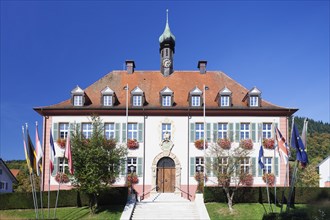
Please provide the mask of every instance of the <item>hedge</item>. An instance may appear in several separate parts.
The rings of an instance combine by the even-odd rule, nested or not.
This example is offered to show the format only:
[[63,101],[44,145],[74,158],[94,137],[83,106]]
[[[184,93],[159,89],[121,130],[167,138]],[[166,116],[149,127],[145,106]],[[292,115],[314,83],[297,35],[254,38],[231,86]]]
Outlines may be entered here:
[[[34,209],[33,201],[32,192],[26,193],[13,192],[15,193],[0,194],[0,210],[13,209]],[[89,203],[89,199],[87,195],[78,191],[75,189],[71,190],[60,190],[59,194],[58,203],[58,207],[74,207],[87,206]],[[100,193],[98,200],[98,205],[117,205],[126,204],[128,192],[127,187],[112,187]],[[50,207],[55,207],[56,197],[57,191],[50,191]],[[43,203],[43,207],[48,207],[48,192],[43,192],[42,195]],[[37,192],[38,203],[40,206],[40,192]]]
[[[306,187],[294,187],[294,193],[292,199],[291,204],[295,203],[300,204],[305,204],[323,199],[330,200],[330,188]],[[235,193],[234,198],[234,203],[268,203],[267,192],[266,187],[239,187]],[[204,202],[227,202],[226,195],[222,187],[205,187],[204,192]],[[289,195],[290,189],[289,187],[276,187],[276,196],[277,202],[282,202],[282,193],[284,190],[284,203],[287,203],[287,199]],[[271,202],[274,203],[275,198],[274,191],[275,187],[269,187],[269,193]],[[231,191],[235,188],[230,188]]]

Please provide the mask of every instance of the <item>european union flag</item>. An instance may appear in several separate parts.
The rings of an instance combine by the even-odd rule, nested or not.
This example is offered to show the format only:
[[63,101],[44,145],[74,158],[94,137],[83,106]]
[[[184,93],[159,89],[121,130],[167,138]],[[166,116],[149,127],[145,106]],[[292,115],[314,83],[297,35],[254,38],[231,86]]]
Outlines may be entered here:
[[295,124],[293,124],[292,130],[291,143],[291,147],[295,148],[297,153],[296,154],[296,160],[300,161],[304,167],[308,162],[308,159],[304,144],[303,143],[302,139],[301,139],[297,128]]

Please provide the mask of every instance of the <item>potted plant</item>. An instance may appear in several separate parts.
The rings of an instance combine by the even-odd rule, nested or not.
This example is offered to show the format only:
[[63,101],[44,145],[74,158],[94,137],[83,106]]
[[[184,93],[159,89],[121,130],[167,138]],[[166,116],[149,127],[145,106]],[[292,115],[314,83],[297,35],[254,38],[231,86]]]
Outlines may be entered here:
[[64,149],[66,144],[66,139],[59,138],[58,140],[57,138],[57,143],[61,149]]
[[[204,148],[204,139],[199,139],[194,142],[196,148],[200,150],[203,150]],[[208,144],[206,140],[205,142],[205,148],[209,147],[208,146]]]
[[116,147],[116,140],[114,139],[105,139],[104,142],[104,148],[108,149],[112,149]]
[[274,149],[275,143],[274,139],[272,138],[267,138],[263,139],[263,145],[265,149]]
[[127,142],[127,147],[132,150],[135,149],[137,149],[139,146],[139,142],[135,139],[129,139]]
[[243,149],[251,150],[253,147],[253,143],[251,139],[242,139],[240,142],[240,147],[245,148]]
[[242,184],[243,185],[248,186],[252,186],[253,184],[253,179],[254,181],[253,176],[252,174],[244,174],[240,176],[240,180]]
[[130,184],[135,184],[139,182],[138,176],[134,173],[131,173],[127,175],[127,183]]
[[273,186],[275,182],[275,175],[272,173],[265,173],[262,178],[265,183],[268,183],[269,186]]
[[231,143],[229,139],[227,138],[220,138],[222,139],[218,139],[217,142],[218,146],[219,146],[224,149],[229,150],[231,147]]
[[67,174],[58,172],[55,177],[55,180],[60,183],[67,183],[69,182],[69,178]]

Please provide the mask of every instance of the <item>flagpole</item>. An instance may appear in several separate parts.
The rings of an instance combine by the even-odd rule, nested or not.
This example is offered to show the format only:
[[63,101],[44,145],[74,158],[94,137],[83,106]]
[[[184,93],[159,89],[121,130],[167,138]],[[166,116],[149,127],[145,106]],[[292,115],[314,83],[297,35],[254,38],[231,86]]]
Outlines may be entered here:
[[[288,198],[286,211],[289,211],[290,210],[291,200],[292,195],[294,187],[295,181],[295,176],[297,172],[298,165],[298,161],[296,157],[296,161],[293,173],[290,184],[291,184],[290,187],[289,197]],[[290,145],[292,148],[291,144],[293,131],[294,120],[294,116],[292,119],[291,134],[290,141]]]
[[[42,173],[43,175],[42,169],[40,169],[39,165],[39,161],[36,161],[36,169],[40,170],[39,171],[40,180],[39,184],[40,188],[40,207],[41,211],[42,219],[44,219],[43,207],[43,203],[42,186],[43,181],[42,178]],[[36,143],[38,152],[39,155],[39,150],[41,150],[37,147],[41,147],[40,143],[40,141],[38,133],[38,123],[36,120]],[[37,142],[38,140],[39,142],[38,144]],[[38,157],[40,156],[38,155],[37,155]],[[40,146],[38,146],[39,144]]]
[[[49,169],[48,182],[48,220],[50,217],[50,185],[51,171],[51,167],[49,163],[49,167],[48,171]],[[50,157],[49,160],[51,159]],[[50,152],[50,149],[49,150]]]
[[[274,172],[275,179],[274,180],[274,211],[276,211],[276,203],[277,199],[276,192],[276,184],[277,180],[276,176],[276,172]],[[276,148],[275,141],[275,124],[274,122],[272,127],[273,129],[274,146],[274,162],[273,160],[274,166],[274,171],[276,170],[275,165],[276,165],[275,162],[276,153],[275,152]]]

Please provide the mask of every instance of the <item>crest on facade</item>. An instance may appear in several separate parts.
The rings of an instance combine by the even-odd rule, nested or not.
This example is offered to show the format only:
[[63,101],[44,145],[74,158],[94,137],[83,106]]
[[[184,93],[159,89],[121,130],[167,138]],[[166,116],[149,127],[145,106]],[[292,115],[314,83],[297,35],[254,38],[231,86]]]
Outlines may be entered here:
[[161,141],[160,146],[163,151],[171,151],[174,145],[170,138],[171,138],[170,135],[170,133],[169,132],[165,132],[163,136],[163,140]]

